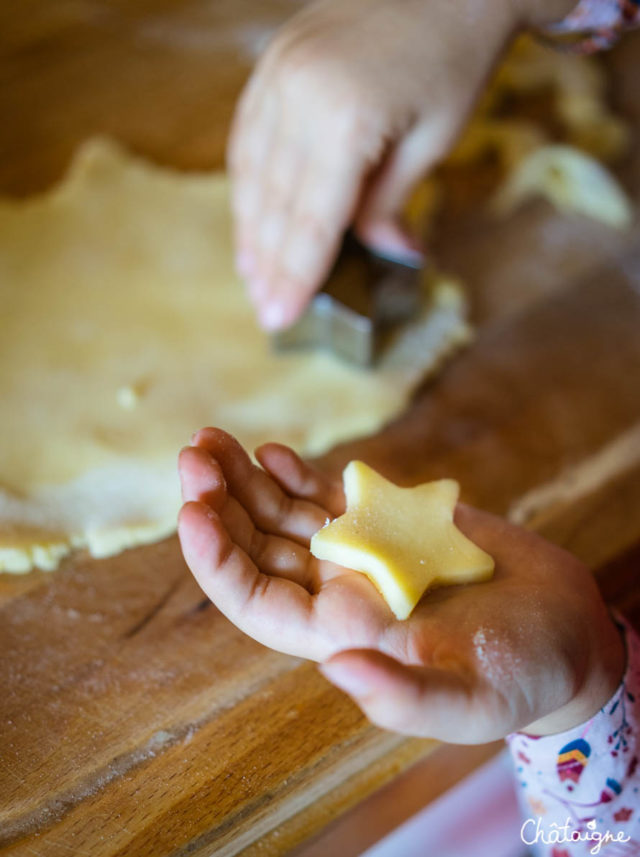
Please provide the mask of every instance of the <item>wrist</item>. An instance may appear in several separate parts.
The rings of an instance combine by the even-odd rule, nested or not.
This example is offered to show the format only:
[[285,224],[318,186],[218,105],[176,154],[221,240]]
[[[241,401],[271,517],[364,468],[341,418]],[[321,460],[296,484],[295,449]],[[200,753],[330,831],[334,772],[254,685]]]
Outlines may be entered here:
[[544,736],[564,732],[590,720],[607,702],[614,695],[624,676],[627,658],[625,643],[621,632],[607,611],[603,609],[603,616],[592,636],[591,655],[588,660],[583,680],[571,700],[560,709],[536,721],[521,731],[531,735]]
[[535,28],[542,27],[560,21],[570,13],[576,6],[578,0],[512,0],[515,13],[521,26]]

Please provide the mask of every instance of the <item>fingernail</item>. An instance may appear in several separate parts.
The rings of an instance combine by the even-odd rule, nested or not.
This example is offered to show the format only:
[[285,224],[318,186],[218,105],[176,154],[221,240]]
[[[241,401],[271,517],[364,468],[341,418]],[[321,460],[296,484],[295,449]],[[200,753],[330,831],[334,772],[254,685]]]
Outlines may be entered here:
[[407,249],[400,258],[400,261],[408,265],[416,267],[422,267],[425,263],[425,254],[419,250]]
[[283,304],[271,302],[259,310],[259,319],[263,328],[269,331],[276,331],[286,326],[288,319],[288,309]]
[[329,663],[319,665],[320,672],[332,683],[351,695],[358,696],[366,694],[371,690],[371,685],[362,675],[357,673],[351,668],[340,664]]
[[425,257],[423,253],[417,250],[406,247],[391,246],[393,247],[375,246],[375,254],[385,259],[412,267],[420,267],[424,265]]
[[425,256],[423,249],[416,240],[400,231],[397,227],[386,223],[382,223],[375,226],[370,226],[366,238],[366,243],[370,246],[374,253],[389,260],[412,266],[419,267],[424,264]]

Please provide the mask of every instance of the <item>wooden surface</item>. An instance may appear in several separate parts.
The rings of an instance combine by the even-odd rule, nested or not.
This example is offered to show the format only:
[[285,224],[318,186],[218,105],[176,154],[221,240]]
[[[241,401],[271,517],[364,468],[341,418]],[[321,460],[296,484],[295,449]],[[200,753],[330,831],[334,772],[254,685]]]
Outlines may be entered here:
[[[434,742],[405,739],[370,727],[348,700],[320,677],[314,666],[266,650],[237,632],[202,596],[185,568],[175,538],[104,560],[73,556],[58,573],[0,579],[0,855],[90,856],[284,854],[435,748]],[[480,330],[476,343],[449,366],[441,378],[420,391],[408,412],[376,437],[340,447],[323,460],[333,471],[356,454],[404,484],[444,475],[460,479],[466,500],[521,520],[577,553],[600,573],[604,593],[639,622],[640,501],[640,239],[637,227],[622,235],[580,220],[561,218],[537,204],[505,223],[493,223],[477,209],[446,212],[435,245],[438,258],[468,281]],[[0,115],[11,118],[0,125],[0,189],[20,195],[42,188],[58,177],[80,138],[107,131],[151,158],[186,168],[220,165],[233,100],[257,49],[295,2],[265,2],[124,2],[26,0],[0,6]],[[425,801],[490,753],[441,747],[420,768]],[[638,37],[630,37],[610,59],[618,101],[635,128],[640,127],[637,80]],[[622,177],[637,199],[640,195],[640,158],[622,165]]]

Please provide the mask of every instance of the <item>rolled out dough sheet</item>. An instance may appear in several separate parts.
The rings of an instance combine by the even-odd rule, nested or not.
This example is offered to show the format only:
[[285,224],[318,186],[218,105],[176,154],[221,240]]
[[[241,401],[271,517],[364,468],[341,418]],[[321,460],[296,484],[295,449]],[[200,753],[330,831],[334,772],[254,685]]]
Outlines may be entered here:
[[269,439],[289,443],[303,453],[317,454],[339,441],[373,432],[402,409],[417,383],[468,337],[463,296],[456,284],[440,278],[433,288],[431,309],[401,334],[375,372],[354,368],[325,353],[273,353],[266,335],[257,326],[244,291],[233,270],[227,180],[223,174],[185,174],[150,165],[105,140],[91,140],[79,150],[64,181],[50,192],[24,201],[0,200],[0,304],[3,319],[0,351],[0,570],[53,569],[72,548],[87,548],[95,556],[106,556],[132,545],[157,539],[174,531],[180,502],[176,455],[197,428],[214,423],[232,432],[251,449]]

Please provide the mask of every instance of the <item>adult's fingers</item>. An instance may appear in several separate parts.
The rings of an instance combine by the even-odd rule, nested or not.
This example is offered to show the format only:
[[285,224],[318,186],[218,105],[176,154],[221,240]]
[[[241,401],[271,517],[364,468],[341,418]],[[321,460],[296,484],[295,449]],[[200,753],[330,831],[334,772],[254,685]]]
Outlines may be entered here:
[[382,165],[367,184],[355,216],[355,229],[362,241],[381,254],[404,260],[409,263],[420,264],[423,258],[423,250],[418,237],[408,232],[403,220],[403,213],[408,197],[417,183],[438,161],[446,151],[448,140],[445,130],[437,127],[432,119],[427,119],[416,125],[389,151]]
[[242,224],[238,220],[238,228],[242,233],[242,245],[249,248],[250,270],[245,272],[249,294],[258,312],[260,322],[267,327],[272,326],[269,313],[278,312],[265,300],[270,288],[270,269],[279,257],[287,238],[287,230],[292,211],[295,207],[307,155],[305,143],[291,121],[290,111],[283,114],[280,106],[277,129],[271,143],[268,160],[250,176],[255,196],[255,203],[251,218]]
[[295,185],[288,194],[281,192],[275,203],[267,196],[262,197],[260,216],[277,225],[274,229],[277,239],[273,235],[259,247],[256,270],[260,285],[255,297],[261,322],[267,329],[278,329],[289,325],[301,315],[314,294],[324,283],[337,254],[345,230],[353,216],[365,174],[369,167],[359,150],[338,149],[334,143],[322,145],[320,141],[330,136],[329,130],[319,130],[311,149],[305,153],[306,157],[300,171],[290,175]]
[[261,74],[256,71],[245,88],[236,108],[227,149],[227,165],[232,179],[231,188],[231,206],[234,217],[234,236],[236,263],[239,273],[251,284],[256,262],[255,236],[260,220],[260,207],[262,195],[262,177],[267,173],[278,129],[279,110],[276,95],[266,87]]

